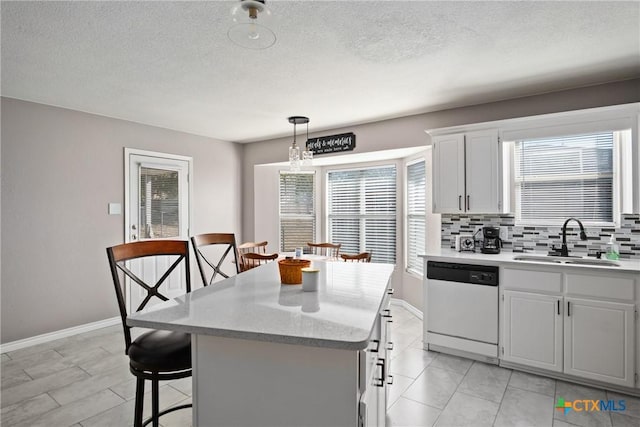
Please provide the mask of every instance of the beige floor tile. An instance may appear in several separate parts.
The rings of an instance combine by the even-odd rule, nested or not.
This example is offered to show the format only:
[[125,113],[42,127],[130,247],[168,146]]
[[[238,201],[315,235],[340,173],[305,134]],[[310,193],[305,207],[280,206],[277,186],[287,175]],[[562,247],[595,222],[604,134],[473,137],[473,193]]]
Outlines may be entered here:
[[21,384],[28,382],[32,380],[32,378],[28,376],[24,370],[20,369],[21,370],[13,370],[7,373],[3,373],[1,382],[1,386],[2,390]]
[[0,356],[0,363],[3,363],[8,361],[11,360],[7,353],[2,353]]
[[455,371],[462,374],[466,374],[469,369],[473,363],[473,361],[468,359],[450,355],[442,353],[438,353],[437,357],[435,359],[431,364],[432,367]]
[[412,427],[421,426],[429,427],[433,425],[441,412],[439,409],[435,408],[401,397],[397,401],[387,412],[387,427],[398,427],[403,426]]
[[104,372],[119,368],[127,370],[129,369],[129,357],[124,354],[109,354],[109,355],[98,360],[84,362],[79,364],[78,366],[83,369],[91,375],[98,375]]
[[20,358],[15,358],[2,363],[1,368],[3,377],[15,370],[22,370],[44,363],[50,363],[56,360],[63,359],[62,355],[54,350],[47,350],[39,353],[30,354]]
[[97,414],[119,405],[124,401],[108,389],[97,393],[47,412],[36,418],[17,425],[27,427],[37,427],[68,426],[74,424],[95,414]]
[[2,408],[50,391],[89,377],[86,372],[76,367],[74,367],[54,374],[8,388],[2,391]]
[[436,354],[419,349],[407,348],[391,360],[390,372],[393,374],[397,374],[413,378],[417,378],[427,366],[429,366],[435,358]]
[[[602,426],[607,427],[611,426],[611,418],[609,412],[597,411],[581,411],[569,410],[566,414],[562,411],[554,410],[554,419],[585,427],[598,426]],[[562,397],[565,401],[584,400],[606,400],[606,392],[603,390],[565,382],[558,380],[556,384],[556,394],[554,400],[554,406]]]
[[398,399],[408,388],[414,381],[414,378],[407,377],[397,374],[393,374],[393,384],[389,386],[388,390],[387,401],[387,408],[391,407]]
[[551,427],[553,423],[554,400],[552,396],[548,396],[515,388],[508,387],[506,391],[495,421],[494,427]]
[[49,393],[59,404],[64,405],[72,402],[86,396],[120,384],[124,382],[130,381],[135,377],[125,368],[116,368],[116,369],[69,384],[51,391]]
[[168,384],[175,389],[186,395],[191,396],[192,394],[192,383],[193,377],[188,377],[168,382]]
[[[187,409],[182,409],[171,412],[161,417],[160,424],[164,427],[191,427],[193,418],[193,412],[192,408],[185,408]],[[189,398],[179,402],[172,406],[177,406],[192,403],[191,398]]]
[[607,398],[616,402],[623,400],[625,404],[625,411],[621,413],[627,416],[638,418],[638,424],[640,427],[640,398],[618,393],[607,391]]
[[31,418],[34,418],[59,406],[48,394],[44,393],[34,397],[9,406],[2,409],[1,414],[2,425],[8,426],[15,425]]
[[459,387],[458,391],[488,400],[500,403],[511,375],[511,370],[502,368],[495,365],[491,365],[479,362],[474,362]]
[[449,403],[440,416],[437,421],[436,426],[441,427],[488,427],[492,426],[497,414],[500,404],[458,392],[456,392],[452,397]]
[[640,422],[638,418],[627,415],[623,413],[611,413],[612,423],[613,427],[636,427],[640,426]]
[[509,381],[509,386],[521,389],[551,396],[555,396],[556,380],[549,378],[518,371],[514,370]]
[[34,379],[50,375],[56,372],[82,364],[93,363],[109,355],[107,351],[98,347],[80,351],[75,354],[61,358],[42,362],[26,368],[24,370],[28,375]]
[[430,367],[427,367],[424,371],[402,395],[404,397],[436,408],[443,409],[447,404],[459,385],[463,378],[462,374],[453,371]]

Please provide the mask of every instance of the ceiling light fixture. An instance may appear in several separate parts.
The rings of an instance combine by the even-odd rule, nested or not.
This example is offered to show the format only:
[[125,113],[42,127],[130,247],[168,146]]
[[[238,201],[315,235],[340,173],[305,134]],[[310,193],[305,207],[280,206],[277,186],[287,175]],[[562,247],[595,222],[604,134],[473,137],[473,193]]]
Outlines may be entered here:
[[276,42],[276,36],[267,26],[271,13],[266,5],[264,0],[239,0],[239,3],[232,10],[231,14],[235,24],[228,31],[228,36],[230,40],[236,44],[245,48],[259,50],[271,47]]
[[296,128],[297,124],[307,124],[307,142],[308,140],[308,128],[309,118],[302,116],[291,116],[287,120],[294,125],[293,142],[289,149],[289,158],[290,170],[295,172],[300,171],[302,159],[302,166],[310,166],[313,158],[313,153],[306,148],[306,142],[305,145],[305,150],[302,151],[302,158],[301,153],[296,141]]

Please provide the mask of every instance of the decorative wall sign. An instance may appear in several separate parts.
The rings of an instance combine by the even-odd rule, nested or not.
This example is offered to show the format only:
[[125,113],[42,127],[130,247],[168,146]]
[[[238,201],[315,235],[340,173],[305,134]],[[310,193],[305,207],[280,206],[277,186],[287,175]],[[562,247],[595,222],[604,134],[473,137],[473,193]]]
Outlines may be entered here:
[[327,136],[309,139],[306,144],[307,150],[311,151],[315,154],[322,154],[354,150],[356,143],[355,133],[345,133],[343,134]]

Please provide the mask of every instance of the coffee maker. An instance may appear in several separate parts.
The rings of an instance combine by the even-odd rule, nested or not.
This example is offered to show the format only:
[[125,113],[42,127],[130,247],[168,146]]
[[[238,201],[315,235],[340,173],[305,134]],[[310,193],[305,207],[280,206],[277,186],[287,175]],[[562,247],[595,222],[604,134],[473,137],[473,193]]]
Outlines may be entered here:
[[502,246],[502,241],[500,237],[500,231],[499,227],[486,226],[482,228],[483,238],[481,248],[481,252],[485,254],[499,254]]

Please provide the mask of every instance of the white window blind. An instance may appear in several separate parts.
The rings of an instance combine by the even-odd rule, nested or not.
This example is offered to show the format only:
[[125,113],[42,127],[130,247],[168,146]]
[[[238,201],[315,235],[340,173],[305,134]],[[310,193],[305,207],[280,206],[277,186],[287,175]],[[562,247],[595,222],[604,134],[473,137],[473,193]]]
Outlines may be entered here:
[[407,165],[407,186],[406,190],[407,206],[407,233],[406,237],[407,245],[407,271],[422,275],[423,273],[423,264],[422,259],[417,255],[425,253],[426,205],[425,195],[426,187],[426,182],[425,161],[424,160]]
[[515,171],[516,211],[517,219],[522,223],[555,224],[560,223],[570,217],[576,217],[586,222],[599,223],[612,223],[614,219],[613,194],[614,181],[613,148],[614,132],[601,132],[591,134],[519,141],[515,142]]
[[279,192],[280,196],[280,250],[284,252],[292,252],[297,247],[306,247],[308,242],[315,241],[316,216],[315,211],[315,187],[314,183],[315,177],[314,173],[298,173],[280,172],[280,187]]
[[329,240],[334,243],[342,243],[341,253],[357,253],[367,251],[372,251],[372,262],[389,263],[395,263],[396,255],[396,169],[394,165],[356,170],[328,171],[328,222]]

